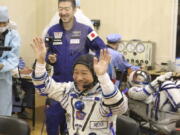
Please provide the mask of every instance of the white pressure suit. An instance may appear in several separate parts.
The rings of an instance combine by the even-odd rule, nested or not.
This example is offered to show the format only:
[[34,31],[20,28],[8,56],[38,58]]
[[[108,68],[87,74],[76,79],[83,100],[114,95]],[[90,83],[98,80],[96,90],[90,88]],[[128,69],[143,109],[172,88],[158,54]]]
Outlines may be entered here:
[[147,103],[151,102],[151,103],[155,104],[155,108],[162,111],[167,111],[180,112],[180,81],[175,81],[167,80],[171,77],[172,73],[169,72],[156,78],[156,79],[147,85],[143,87],[131,87],[128,92],[128,96],[133,99],[143,101]]
[[[69,135],[115,135],[116,129],[116,122],[117,114],[119,115],[125,113],[128,107],[127,100],[126,96],[121,93],[113,84],[110,79],[107,73],[101,76],[98,76],[99,83],[98,83],[91,89],[80,93],[76,88],[74,82],[64,83],[59,83],[55,82],[52,78],[48,77],[47,73],[42,74],[44,75],[39,76],[33,75],[33,82],[36,88],[43,94],[48,94],[48,97],[52,98],[60,102],[62,106],[67,112],[67,123],[68,127]],[[103,94],[105,89],[112,93],[108,95]]]

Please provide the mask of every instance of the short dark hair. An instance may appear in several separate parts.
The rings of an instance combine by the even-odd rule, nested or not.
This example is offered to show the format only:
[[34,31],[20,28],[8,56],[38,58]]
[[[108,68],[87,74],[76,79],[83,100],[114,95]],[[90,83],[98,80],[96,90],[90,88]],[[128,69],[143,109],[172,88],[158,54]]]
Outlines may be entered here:
[[[107,41],[108,44],[114,44],[118,42],[114,42]],[[121,41],[117,41],[119,42]]]
[[71,2],[72,3],[72,7],[75,8],[76,7],[76,3],[75,0],[58,0],[58,3],[63,2]]

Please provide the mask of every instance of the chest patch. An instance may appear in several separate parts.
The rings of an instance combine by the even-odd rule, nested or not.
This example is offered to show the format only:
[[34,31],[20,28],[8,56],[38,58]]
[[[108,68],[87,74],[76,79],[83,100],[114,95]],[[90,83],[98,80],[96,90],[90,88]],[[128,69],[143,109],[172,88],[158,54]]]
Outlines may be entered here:
[[90,121],[90,129],[104,129],[108,128],[108,122],[106,121]]
[[57,39],[61,39],[62,38],[62,34],[64,33],[60,32],[54,32],[54,37]]
[[72,37],[75,38],[76,36],[76,38],[81,36],[81,31],[73,31],[72,33]]
[[80,44],[80,39],[70,39],[70,44]]

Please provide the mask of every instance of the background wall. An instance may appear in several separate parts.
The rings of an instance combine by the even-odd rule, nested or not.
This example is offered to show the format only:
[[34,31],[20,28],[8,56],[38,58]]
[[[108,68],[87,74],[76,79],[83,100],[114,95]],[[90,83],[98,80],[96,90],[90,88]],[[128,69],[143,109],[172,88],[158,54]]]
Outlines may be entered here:
[[174,24],[175,18],[172,18],[176,15],[175,8],[177,2],[174,0],[110,0],[112,1],[106,0],[101,0],[95,1],[91,0],[82,0],[82,8],[85,13],[91,18],[101,19],[102,24],[99,33],[105,40],[106,33],[111,33],[116,32],[122,34],[124,39],[128,40],[131,39],[152,40],[156,43],[155,62],[159,63],[163,61],[165,62],[169,60],[173,60],[174,58],[173,46],[174,42]]
[[15,21],[18,26],[18,32],[20,33],[21,39],[21,49],[20,51],[21,55],[25,60],[29,67],[30,66],[31,66],[34,61],[34,57],[30,45],[32,43],[32,39],[36,36],[41,36],[41,34],[44,28],[48,22],[51,18],[54,13],[56,12],[57,8],[57,1],[55,0],[9,0],[0,0],[0,5],[4,5],[8,7],[9,8],[9,12],[10,18],[11,20]]
[[[155,61],[156,63],[165,62],[169,60],[174,60],[175,31],[176,27],[176,12],[177,0],[81,0],[81,8],[87,16],[91,19],[101,19],[101,25],[98,31],[99,35],[105,40],[106,35],[110,33],[120,33],[123,37],[124,40],[136,39],[147,40],[151,40],[156,42]],[[9,8],[9,13],[11,17],[18,25],[18,29],[20,33],[22,40],[21,55],[24,57],[28,64],[31,64],[34,59],[30,46],[33,37],[39,35],[40,37],[44,28],[57,9],[57,0],[0,0],[0,5],[7,5]]]

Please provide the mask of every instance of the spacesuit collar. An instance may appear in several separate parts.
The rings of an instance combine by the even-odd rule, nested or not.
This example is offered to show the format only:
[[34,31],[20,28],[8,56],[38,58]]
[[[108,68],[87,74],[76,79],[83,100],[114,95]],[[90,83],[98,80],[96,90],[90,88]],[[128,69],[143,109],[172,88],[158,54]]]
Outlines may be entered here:
[[79,95],[81,95],[85,96],[92,95],[99,92],[100,90],[101,92],[100,85],[98,82],[93,88],[90,89],[86,89],[83,91],[82,92],[78,90],[75,83],[74,82],[74,87],[76,88],[74,88],[76,93]]

